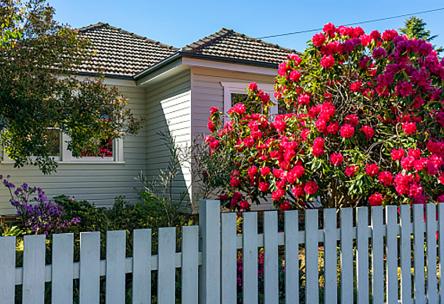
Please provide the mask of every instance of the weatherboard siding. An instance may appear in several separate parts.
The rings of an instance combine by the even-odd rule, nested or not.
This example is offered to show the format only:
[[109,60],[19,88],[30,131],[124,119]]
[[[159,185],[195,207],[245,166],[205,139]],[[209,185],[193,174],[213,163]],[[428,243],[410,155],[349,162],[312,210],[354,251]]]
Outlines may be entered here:
[[201,68],[192,68],[192,75],[192,134],[193,138],[208,133],[207,126],[207,121],[209,113],[209,108],[213,105],[223,110],[223,103],[224,93],[222,83],[225,82],[235,82],[247,84],[251,82],[274,84],[274,77],[270,76],[221,70]]
[[[0,174],[12,176],[11,180],[17,184],[24,182],[42,187],[50,197],[63,194],[90,201],[99,206],[108,206],[112,205],[116,196],[124,195],[131,200],[135,200],[138,195],[135,189],[139,186],[135,179],[139,172],[146,167],[146,150],[147,128],[142,128],[136,136],[127,136],[123,139],[124,163],[101,163],[97,164],[79,163],[60,163],[56,173],[49,175],[43,175],[36,167],[13,168],[12,164],[0,163]],[[120,93],[129,99],[129,106],[137,116],[145,117],[147,112],[145,89],[134,86],[119,86]],[[9,203],[9,193],[1,184],[0,189],[0,214],[10,214],[14,212]]]
[[[223,111],[224,90],[222,84],[224,82],[245,83],[246,87],[248,83],[253,82],[268,84],[274,84],[274,77],[270,76],[248,73],[229,71],[219,69],[197,68],[193,68],[191,81],[192,85],[192,115],[192,138],[201,138],[207,134],[208,134],[207,124],[209,113],[209,108],[214,105]],[[194,183],[194,197],[199,199],[199,192],[197,183]],[[260,206],[260,209],[269,209],[270,204],[265,203]]]
[[[159,132],[171,137],[175,140],[176,145],[184,149],[191,146],[191,98],[190,71],[186,70],[159,82],[151,84],[146,87],[146,96],[148,112],[146,118],[146,129],[150,131],[147,135],[146,156],[146,176],[149,178],[158,178],[160,170],[163,170],[167,168],[171,158],[168,148]],[[184,193],[191,193],[191,172],[189,163],[184,163],[181,168],[181,171],[174,184],[172,190],[175,198],[179,197]]]

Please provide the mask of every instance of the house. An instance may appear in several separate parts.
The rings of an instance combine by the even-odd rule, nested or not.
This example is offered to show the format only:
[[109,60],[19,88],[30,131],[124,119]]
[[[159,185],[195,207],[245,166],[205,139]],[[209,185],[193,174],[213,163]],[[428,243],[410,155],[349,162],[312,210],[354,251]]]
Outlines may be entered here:
[[[0,165],[0,174],[11,174],[13,182],[19,183],[24,182],[41,186],[50,196],[64,194],[91,201],[100,206],[112,205],[115,196],[124,195],[131,200],[138,198],[136,189],[139,185],[135,178],[141,170],[148,177],[155,177],[168,162],[169,154],[159,135],[160,130],[175,139],[177,145],[190,146],[195,137],[208,131],[206,125],[210,107],[215,106],[227,110],[231,105],[232,94],[243,94],[248,83],[255,80],[263,90],[271,92],[278,65],[292,50],[273,45],[224,28],[217,32],[179,49],[126,31],[104,23],[98,23],[80,29],[80,34],[92,40],[90,48],[95,52],[93,58],[76,69],[77,76],[83,78],[94,77],[102,72],[106,84],[118,87],[122,95],[129,99],[129,105],[136,114],[144,119],[144,126],[137,135],[117,140],[109,144],[109,151],[105,156],[97,157],[89,155],[75,159],[67,149],[63,134],[54,133],[55,143],[54,151],[59,163],[56,174],[44,175],[35,167],[14,168],[6,155]],[[187,191],[190,199],[194,200],[193,193],[192,163],[182,166],[182,174],[175,184],[175,193]],[[0,214],[9,214],[14,211],[8,203],[9,194],[3,187],[0,191]]]

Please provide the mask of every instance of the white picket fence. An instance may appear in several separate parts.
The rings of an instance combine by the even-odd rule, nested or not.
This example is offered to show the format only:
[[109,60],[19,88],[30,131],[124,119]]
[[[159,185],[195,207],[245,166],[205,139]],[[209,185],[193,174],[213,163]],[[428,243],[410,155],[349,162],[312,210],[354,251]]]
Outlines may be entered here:
[[[283,296],[286,304],[295,303],[329,303],[444,303],[444,288],[441,273],[444,250],[440,243],[444,232],[444,205],[388,207],[341,209],[338,215],[335,209],[322,209],[322,218],[318,217],[320,210],[306,210],[304,216],[305,225],[300,225],[301,211],[286,211],[284,217],[284,232],[278,232],[278,212],[270,211],[263,213],[263,233],[258,233],[258,212],[243,212],[243,235],[236,234],[236,213],[221,213],[218,201],[204,201],[201,205],[199,226],[182,227],[181,252],[176,252],[176,228],[161,228],[158,232],[158,255],[152,255],[151,229],[134,230],[133,235],[133,257],[126,257],[126,231],[108,231],[106,238],[106,259],[100,259],[100,236],[98,232],[88,232],[80,234],[80,261],[74,262],[74,234],[54,234],[52,241],[52,263],[45,265],[45,236],[26,236],[24,240],[23,267],[16,267],[16,239],[12,237],[0,237],[0,303],[23,303],[27,304],[56,303],[69,304],[75,302],[87,304],[101,303],[101,278],[105,280],[105,303],[123,304],[131,298],[132,303],[184,303],[233,304],[238,302],[238,251],[242,251],[242,303],[279,303]],[[258,274],[258,256],[263,247],[264,255],[263,287]],[[73,286],[76,279],[80,281],[78,299],[74,297]],[[50,299],[45,298],[45,283],[51,287]],[[128,275],[132,278],[131,294],[126,289]],[[16,299],[16,285],[21,285],[21,298]],[[157,288],[151,288],[154,277]],[[176,290],[180,290],[180,296],[176,300]],[[285,264],[280,263],[280,258],[285,258]]]

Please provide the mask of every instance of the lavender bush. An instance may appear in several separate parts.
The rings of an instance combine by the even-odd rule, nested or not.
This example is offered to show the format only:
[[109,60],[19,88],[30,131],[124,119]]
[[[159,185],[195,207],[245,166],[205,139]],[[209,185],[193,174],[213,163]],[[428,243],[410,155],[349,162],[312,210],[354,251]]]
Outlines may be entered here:
[[70,227],[79,223],[81,219],[78,217],[73,217],[69,218],[65,213],[64,208],[60,205],[53,201],[49,200],[44,191],[38,187],[31,187],[26,183],[21,184],[23,185],[16,187],[10,180],[10,175],[4,178],[0,174],[0,180],[3,180],[3,184],[9,191],[11,195],[10,203],[16,208],[17,214],[20,218],[22,222],[22,228],[26,229],[35,234],[49,234],[66,231]]

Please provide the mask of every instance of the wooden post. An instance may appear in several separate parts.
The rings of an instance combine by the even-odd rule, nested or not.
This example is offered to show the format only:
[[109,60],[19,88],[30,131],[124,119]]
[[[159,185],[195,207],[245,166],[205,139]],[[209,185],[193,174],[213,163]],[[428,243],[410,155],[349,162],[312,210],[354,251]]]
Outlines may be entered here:
[[220,207],[220,202],[215,200],[200,200],[199,225],[201,240],[202,264],[199,277],[200,297],[200,303],[207,304],[220,304],[221,285],[220,282],[220,271],[221,267],[220,263],[221,259],[221,230]]

